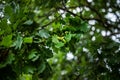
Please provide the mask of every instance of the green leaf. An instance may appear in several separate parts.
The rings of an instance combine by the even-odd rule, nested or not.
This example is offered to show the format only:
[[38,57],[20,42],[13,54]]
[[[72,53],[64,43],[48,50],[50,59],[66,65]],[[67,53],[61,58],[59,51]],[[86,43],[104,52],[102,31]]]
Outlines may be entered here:
[[7,21],[7,19],[2,19],[0,22],[0,28],[1,30],[5,30],[8,26]]
[[18,80],[32,80],[32,75],[30,74],[24,74],[20,75]]
[[81,58],[81,66],[86,66],[86,64],[85,57],[83,55]]
[[38,34],[40,37],[45,38],[49,38],[50,36],[50,34],[45,30],[40,30]]
[[68,33],[70,34],[66,34],[65,38],[68,43],[71,39],[72,37],[72,34]]
[[23,42],[26,43],[32,43],[33,42],[33,38],[31,37],[25,37],[24,39],[23,37]]
[[29,25],[33,24],[33,21],[31,20],[26,20],[28,21],[24,22],[24,24]]
[[52,42],[56,44],[55,45],[56,48],[60,48],[64,46],[64,43],[59,41],[58,38],[60,38],[56,35],[55,35],[53,36],[52,37]]
[[9,18],[13,13],[13,11],[11,6],[10,5],[6,5],[8,6],[5,6],[5,12],[8,16],[9,14]]
[[36,68],[31,65],[26,65],[23,69],[24,72],[29,74],[33,74]]
[[45,63],[43,61],[40,66],[38,68],[38,74],[42,73],[45,69],[46,67]]
[[18,26],[18,25],[20,22],[19,18],[16,22],[17,23],[14,23],[12,27],[13,27],[13,30],[16,30]]
[[33,50],[29,53],[28,58],[29,60],[30,58],[33,62],[36,61],[39,57],[41,55],[37,54],[37,51],[35,50]]
[[23,36],[22,38],[19,34],[17,37],[17,39],[14,43],[13,46],[15,46],[15,49],[21,49],[21,48],[23,41]]
[[64,43],[62,42],[58,42],[55,46],[56,48],[60,48],[64,46]]
[[84,32],[87,32],[89,30],[88,25],[86,22],[83,22],[80,26],[80,30]]
[[9,34],[10,32],[11,34],[12,30],[10,26],[7,26],[6,30],[5,28],[5,32]]
[[61,27],[61,26],[60,22],[54,23],[56,22],[52,23],[52,27],[54,31],[55,31]]
[[34,61],[38,60],[40,55],[36,55],[32,60],[34,63]]
[[33,50],[29,53],[28,59],[34,59],[32,58],[36,57],[36,55],[37,51]]
[[12,53],[10,53],[7,59],[7,61],[10,65],[14,59],[15,61],[15,55]]
[[0,29],[0,37],[3,33],[4,34],[5,31],[3,30],[1,31]]
[[59,43],[58,37],[59,36],[55,35],[53,36],[52,37],[52,42],[55,43]]
[[2,45],[6,47],[10,47],[12,43],[12,34],[8,35],[4,37],[3,38],[3,39],[1,43],[1,45]]
[[0,26],[0,31],[4,31],[4,34],[9,34],[13,31],[12,30],[8,23],[6,22],[8,22],[7,19],[3,19],[2,21],[1,19]]

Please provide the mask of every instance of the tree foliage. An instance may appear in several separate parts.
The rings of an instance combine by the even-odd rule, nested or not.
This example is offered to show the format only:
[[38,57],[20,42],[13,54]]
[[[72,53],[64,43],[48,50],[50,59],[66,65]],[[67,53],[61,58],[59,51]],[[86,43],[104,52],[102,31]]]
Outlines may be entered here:
[[116,80],[120,79],[120,50],[120,13],[119,9],[120,7],[120,1],[118,0],[61,0],[2,0],[0,3],[0,80],[40,80],[38,79],[49,80],[111,80],[116,79]]

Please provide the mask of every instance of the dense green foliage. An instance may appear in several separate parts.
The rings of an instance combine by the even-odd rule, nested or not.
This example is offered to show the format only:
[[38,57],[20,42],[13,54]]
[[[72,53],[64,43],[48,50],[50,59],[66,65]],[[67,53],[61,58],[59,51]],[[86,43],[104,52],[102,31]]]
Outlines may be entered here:
[[120,0],[4,0],[0,1],[0,80],[114,80],[112,79],[119,80],[120,78],[120,10],[119,12],[120,6]]

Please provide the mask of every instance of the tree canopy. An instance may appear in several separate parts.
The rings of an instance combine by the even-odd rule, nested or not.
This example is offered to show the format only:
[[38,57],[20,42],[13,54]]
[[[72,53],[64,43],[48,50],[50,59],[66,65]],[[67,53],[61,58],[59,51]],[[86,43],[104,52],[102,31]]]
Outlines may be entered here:
[[114,80],[112,79],[119,80],[120,78],[120,9],[120,0],[0,0],[0,80]]

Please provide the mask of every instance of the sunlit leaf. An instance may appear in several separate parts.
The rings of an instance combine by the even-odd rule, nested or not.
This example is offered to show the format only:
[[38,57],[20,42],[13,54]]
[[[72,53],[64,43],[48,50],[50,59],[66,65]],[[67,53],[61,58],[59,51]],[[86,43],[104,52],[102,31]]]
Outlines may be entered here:
[[22,74],[19,76],[19,80],[32,80],[32,75],[28,74]]
[[23,41],[23,36],[22,38],[19,34],[17,37],[17,39],[14,43],[13,46],[15,46],[15,49],[21,49],[21,48]]
[[72,37],[72,34],[68,33],[70,34],[66,34],[65,38],[68,43],[71,39]]
[[29,53],[28,58],[29,60],[30,58],[33,62],[36,61],[39,57],[39,53],[38,55],[36,50],[33,50]]
[[56,48],[60,48],[64,46],[64,43],[63,42],[59,42],[56,44],[55,45]]
[[33,42],[33,38],[31,37],[25,37],[24,39],[23,37],[23,42],[26,43],[32,43]]
[[55,43],[59,43],[58,37],[59,36],[55,35],[53,36],[52,37],[52,42]]
[[45,38],[49,38],[50,36],[50,34],[45,30],[40,30],[38,34],[39,36]]
[[3,37],[3,39],[1,43],[1,45],[2,45],[6,47],[10,47],[12,44],[12,34],[10,35],[6,35],[8,36]]
[[30,25],[34,22],[31,20],[26,20],[28,21],[24,22],[24,24],[29,25]]

